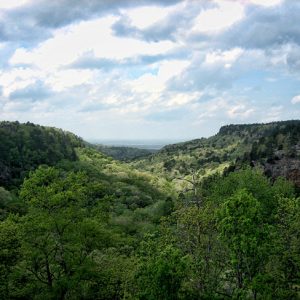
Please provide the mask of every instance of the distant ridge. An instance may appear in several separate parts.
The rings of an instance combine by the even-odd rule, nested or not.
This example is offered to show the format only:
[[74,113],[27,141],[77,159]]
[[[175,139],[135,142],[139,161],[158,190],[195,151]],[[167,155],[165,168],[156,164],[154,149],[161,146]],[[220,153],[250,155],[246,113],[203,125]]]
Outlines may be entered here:
[[135,162],[134,166],[140,169],[144,169],[158,174],[163,173],[171,179],[180,176],[189,176],[192,170],[198,170],[203,178],[217,172],[223,172],[227,170],[232,170],[246,166],[257,166],[263,168],[266,174],[271,177],[283,176],[293,181],[296,185],[300,187],[300,120],[288,120],[261,124],[257,123],[253,124],[234,124],[222,126],[217,134],[209,138],[202,138],[180,143],[165,146],[163,149],[147,158]]
[[264,169],[265,173],[272,178],[283,176],[291,180],[300,188],[300,120],[289,120],[261,124],[257,123],[251,124],[233,124],[222,126],[217,134],[211,137],[195,139],[190,141],[167,145],[155,153],[145,150],[127,147],[108,147],[90,144],[85,142],[79,137],[72,133],[56,128],[37,125],[29,122],[22,124],[18,122],[12,122],[4,121],[0,122],[0,185],[10,188],[19,185],[28,172],[42,164],[53,165],[62,160],[77,161],[75,148],[80,147],[92,147],[105,154],[120,160],[128,161],[137,160],[130,163],[136,168],[167,176],[170,179],[191,174],[191,170],[197,170],[203,178],[214,173],[237,169],[246,165],[251,166],[258,166]]
[[289,120],[285,121],[276,121],[265,123],[261,123],[241,124],[231,124],[222,126],[219,131],[218,134],[228,134],[228,132],[235,131],[239,131],[248,130],[253,131],[260,128],[264,127],[264,129],[277,127],[282,125],[286,127],[287,126],[294,126],[298,124],[300,124],[300,120]]

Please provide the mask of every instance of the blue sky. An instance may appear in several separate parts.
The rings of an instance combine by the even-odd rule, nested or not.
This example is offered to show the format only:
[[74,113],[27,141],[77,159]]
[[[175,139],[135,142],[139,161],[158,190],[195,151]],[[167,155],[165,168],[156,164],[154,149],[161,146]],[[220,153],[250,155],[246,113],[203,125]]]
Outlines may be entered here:
[[263,122],[300,118],[300,1],[292,0],[139,0],[0,0],[0,119],[34,123],[58,127],[71,131],[87,139],[171,139],[186,140],[214,134],[223,124]]

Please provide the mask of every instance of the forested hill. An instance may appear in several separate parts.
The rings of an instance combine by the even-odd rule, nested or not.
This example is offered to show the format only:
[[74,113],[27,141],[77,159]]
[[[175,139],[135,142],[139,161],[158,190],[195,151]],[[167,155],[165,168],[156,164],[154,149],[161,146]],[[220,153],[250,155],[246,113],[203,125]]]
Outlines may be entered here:
[[223,126],[218,133],[214,136],[166,146],[161,150],[153,154],[146,150],[123,147],[108,147],[96,145],[87,145],[82,139],[71,133],[55,128],[36,125],[31,123],[21,124],[17,122],[0,122],[0,186],[11,188],[18,186],[29,172],[42,164],[52,166],[63,160],[75,161],[77,157],[75,148],[80,147],[92,147],[108,155],[120,160],[128,161],[138,159],[130,164],[142,171],[149,171],[173,179],[179,176],[189,176],[195,169],[201,177],[206,177],[216,172],[222,172],[228,169],[240,168],[244,165],[257,165],[264,168],[266,174],[273,177],[283,176],[294,181],[300,187],[300,165],[299,161],[300,141],[300,120],[275,122],[264,124],[234,125]]
[[[0,122],[0,160],[1,164],[0,201],[0,299],[135,300],[258,299],[300,299],[300,202],[299,193],[291,182],[283,178],[271,180],[258,168],[243,168],[243,164],[262,165],[265,171],[290,170],[287,166],[292,166],[295,177],[299,171],[299,121],[257,125],[232,125],[221,128],[218,134],[210,138],[167,146],[157,154],[130,164],[118,161],[101,153],[74,135],[58,129],[15,122]],[[209,175],[230,167],[236,172],[226,172],[222,175]],[[134,169],[132,165],[138,166],[141,170]]]
[[97,145],[93,145],[94,148],[103,153],[118,160],[125,161],[130,161],[139,158],[145,157],[150,155],[156,152],[157,150],[142,149],[133,147],[119,146],[109,146],[98,144]]
[[151,172],[164,174],[170,178],[175,178],[179,176],[188,176],[194,170],[198,170],[199,176],[208,176],[215,172],[221,172],[225,169],[229,168],[239,168],[243,165],[257,165],[262,166],[269,175],[290,177],[300,185],[299,163],[300,153],[300,120],[275,122],[264,124],[234,125],[223,126],[216,135],[209,138],[203,138],[181,143],[166,146],[157,153],[149,157],[140,160],[134,163],[134,166],[141,169],[146,169]]
[[72,133],[63,131],[63,130],[51,127],[46,127],[30,123],[22,124],[18,122],[11,122],[5,121],[0,123],[0,186],[10,187],[17,186],[21,183],[30,170],[33,170],[43,163],[50,166],[54,165],[59,161],[65,159],[73,161],[76,160],[76,155],[75,148],[84,146],[83,140]]

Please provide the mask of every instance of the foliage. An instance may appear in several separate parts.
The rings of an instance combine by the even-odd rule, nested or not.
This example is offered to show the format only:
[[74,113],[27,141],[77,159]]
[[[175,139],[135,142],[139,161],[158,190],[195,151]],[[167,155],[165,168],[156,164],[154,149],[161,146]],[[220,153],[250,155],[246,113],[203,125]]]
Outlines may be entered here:
[[84,146],[82,140],[73,134],[54,128],[44,127],[30,123],[22,124],[18,122],[0,122],[0,186],[11,188],[15,186],[19,186],[30,170],[33,170],[41,164],[54,165],[59,161],[63,159],[76,160],[75,148],[77,147]]
[[12,272],[21,254],[20,249],[20,242],[18,228],[16,224],[12,220],[8,219],[0,223],[0,299],[9,299],[10,291],[12,287]]
[[184,281],[187,277],[189,265],[189,257],[183,255],[181,251],[173,245],[169,244],[162,244],[157,240],[150,238],[141,244],[142,249],[142,253],[139,266],[135,278],[137,286],[137,290],[135,292],[135,296],[139,299],[165,299],[178,299],[182,298],[181,295]]
[[[256,298],[256,294],[263,291],[257,289],[255,282],[257,278],[262,276],[264,267],[268,261],[268,255],[272,244],[271,237],[273,229],[270,225],[266,224],[263,217],[261,204],[246,189],[239,190],[222,205],[219,219],[220,237],[224,242],[228,250],[230,259],[230,267],[227,277],[233,273],[236,288],[233,292],[234,296],[242,295],[246,296],[248,289],[252,291],[254,298]],[[260,286],[261,289],[265,288]]]
[[[229,172],[233,170],[242,168],[246,165],[256,165],[262,167],[270,177],[286,176],[280,162],[286,168],[291,164],[290,159],[298,159],[298,163],[295,168],[300,168],[299,162],[300,154],[300,120],[290,121],[275,122],[264,124],[234,125],[223,126],[216,135],[208,138],[203,138],[181,143],[166,146],[161,150],[154,154],[148,157],[140,159],[132,163],[133,166],[141,170],[146,170],[155,174],[161,174],[170,179],[186,178],[189,179],[192,172],[196,170],[200,171],[201,179],[203,179],[217,173]],[[300,172],[295,179],[293,173],[293,168],[291,168],[289,178],[294,180],[300,187]],[[176,182],[180,189],[184,186],[184,182]],[[270,166],[278,166],[275,171],[266,164],[273,164]]]
[[[293,161],[297,167],[299,147],[299,121],[264,124],[224,126],[215,137],[168,146],[157,154],[129,164],[114,160],[88,145],[84,146],[76,136],[54,129],[28,124],[2,122],[0,128],[0,138],[3,143],[0,147],[0,185],[0,245],[0,299],[221,299],[299,299],[300,293],[300,200],[293,184],[284,178],[275,176],[266,177],[265,166],[277,166],[278,161]],[[243,166],[252,159],[252,166]]]
[[103,153],[108,156],[112,157],[117,160],[124,161],[131,161],[140,158],[148,156],[156,152],[156,150],[141,149],[139,148],[120,146],[112,146],[98,145],[93,146],[99,151]]

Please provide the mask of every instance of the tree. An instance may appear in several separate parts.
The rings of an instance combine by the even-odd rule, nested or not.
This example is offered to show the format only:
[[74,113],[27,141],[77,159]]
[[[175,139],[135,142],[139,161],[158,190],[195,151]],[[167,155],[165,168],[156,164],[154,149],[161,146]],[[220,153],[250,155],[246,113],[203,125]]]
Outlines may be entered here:
[[272,284],[273,286],[273,298],[280,299],[297,299],[299,295],[299,291],[298,287],[300,283],[300,203],[300,199],[293,197],[285,197],[279,194],[278,205],[275,214],[276,236],[276,243],[274,246],[277,248],[272,257],[272,262],[268,267],[268,271],[274,279]]
[[204,299],[208,298],[217,297],[224,294],[221,275],[224,270],[224,267],[226,259],[226,254],[223,246],[218,239],[218,233],[216,225],[216,218],[215,214],[216,210],[213,206],[211,202],[207,202],[200,207],[194,206],[182,207],[173,213],[172,217],[176,223],[176,229],[171,232],[168,237],[168,240],[176,238],[176,243],[182,251],[190,257],[192,273],[189,283],[190,288],[194,291],[196,298]]
[[19,236],[19,232],[17,224],[11,219],[8,219],[0,223],[0,299],[9,299],[10,291],[12,287],[10,283],[11,283],[11,279],[12,271],[18,261],[20,257],[20,247],[21,245]]
[[92,279],[95,267],[93,256],[94,251],[108,246],[111,240],[109,232],[105,228],[102,220],[90,213],[88,203],[89,188],[87,178],[83,173],[63,172],[54,168],[45,168],[41,167],[24,182],[20,194],[23,200],[29,202],[29,210],[27,215],[21,219],[23,263],[24,271],[30,276],[33,284],[32,291],[37,290],[37,287],[45,287],[43,294],[47,298],[64,299],[67,295],[71,298],[73,294],[80,298],[84,298],[83,292],[85,284]]
[[191,169],[191,179],[183,177],[179,178],[174,178],[177,180],[184,181],[188,183],[189,187],[185,188],[183,191],[183,193],[187,193],[192,192],[191,199],[188,200],[188,205],[192,203],[197,205],[197,207],[200,207],[202,204],[202,198],[201,198],[199,190],[200,190],[200,181],[199,177],[201,169],[196,171],[193,169]]
[[273,229],[271,225],[266,224],[261,210],[262,206],[258,200],[250,193],[243,189],[239,190],[222,205],[220,211],[219,223],[220,237],[229,251],[230,261],[228,275],[233,274],[235,280],[233,283],[233,295],[247,297],[250,290],[255,300],[258,293],[263,292],[263,288],[260,286],[262,290],[258,290],[256,283],[264,273],[264,268],[268,261],[268,257],[272,246],[272,242],[271,238]]
[[183,284],[187,277],[189,266],[189,258],[182,253],[178,248],[171,244],[164,244],[150,238],[150,239],[142,244],[142,248],[143,254],[140,258],[140,263],[135,278],[137,286],[137,291],[135,291],[138,299],[156,300],[171,300],[180,299],[181,291],[182,293]]

